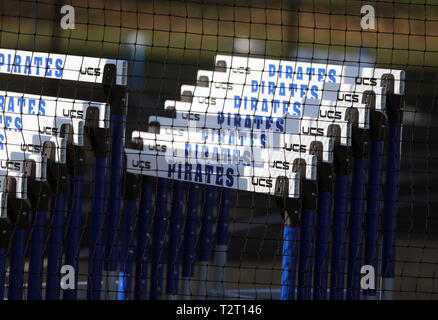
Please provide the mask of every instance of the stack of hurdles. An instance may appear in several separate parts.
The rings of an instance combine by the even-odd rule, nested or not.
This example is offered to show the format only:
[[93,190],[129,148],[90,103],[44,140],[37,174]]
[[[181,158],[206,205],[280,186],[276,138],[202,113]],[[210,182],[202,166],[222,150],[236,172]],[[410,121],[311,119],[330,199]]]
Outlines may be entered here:
[[[164,291],[168,299],[212,298],[230,298],[224,287],[228,239],[230,193],[232,189],[273,195],[284,218],[283,258],[281,299],[358,299],[362,296],[392,298],[395,263],[395,231],[401,143],[401,125],[404,100],[404,71],[398,70],[261,59],[217,55],[214,71],[198,70],[196,86],[181,86],[181,101],[166,101],[165,107],[172,117],[149,117],[149,132],[133,131],[130,143],[125,142],[127,61],[1,49],[0,72],[11,78],[23,76],[89,85],[94,90],[103,90],[106,101],[99,102],[1,91],[2,126],[0,134],[1,168],[0,299],[59,299],[62,291],[64,300],[78,298],[79,245],[82,229],[82,191],[89,147],[94,154],[94,181],[87,289],[88,299],[161,299]],[[383,276],[379,292],[376,285],[361,290],[362,265],[370,265]],[[75,284],[61,291],[62,265],[74,266]],[[219,206],[214,249],[213,242],[213,209],[217,199]],[[209,274],[214,267],[215,290],[208,290]],[[172,207],[168,220],[169,180],[172,180]],[[44,285],[44,262],[47,250],[47,274]],[[203,201],[200,223],[198,227],[198,206]],[[26,250],[28,255],[27,285],[25,277]],[[184,216],[186,184],[188,187],[188,199]],[[206,185],[205,194],[201,195],[201,185]],[[163,287],[166,264],[166,288]],[[209,262],[214,250],[214,264]]]
[[[48,299],[53,300],[60,298],[64,264],[73,267],[73,279],[62,293],[63,299],[76,299],[78,294],[78,273],[83,214],[82,209],[82,191],[89,157],[95,158],[95,176],[100,177],[100,184],[95,184],[93,207],[94,213],[100,214],[102,223],[106,203],[105,194],[101,192],[107,182],[107,147],[111,120],[123,117],[126,98],[124,94],[127,80],[127,61],[120,60],[5,49],[0,49],[0,75],[6,91],[0,91],[1,124],[0,135],[1,162],[0,183],[1,212],[0,287],[0,299],[19,300],[26,298],[30,300]],[[73,99],[59,96],[46,96],[42,94],[51,85],[63,92],[62,88],[73,88]],[[84,88],[97,96],[101,92],[101,101],[80,100],[77,96]],[[23,84],[21,92],[13,92],[9,87],[16,88]],[[102,224],[95,227],[103,231]],[[97,268],[102,270],[102,261]],[[122,149],[119,157],[123,159]]]
[[[165,108],[171,116],[167,117],[150,116],[148,132],[133,131],[132,142],[135,147],[125,148],[127,173],[150,178],[143,178],[139,213],[140,225],[150,228],[150,207],[143,204],[150,202],[151,177],[158,178],[156,208],[151,242],[150,299],[161,299],[163,291],[163,265],[167,264],[166,296],[170,299],[237,297],[224,291],[226,256],[228,237],[230,189],[273,195],[284,218],[283,256],[280,299],[344,299],[377,298],[392,299],[394,290],[396,213],[400,163],[402,113],[404,104],[405,74],[403,70],[383,69],[346,65],[288,61],[217,55],[213,71],[198,70],[196,85],[181,85],[181,101],[165,101]],[[378,291],[376,278],[361,288],[363,266],[370,266],[383,278]],[[213,215],[216,193],[219,205],[213,263],[208,264],[212,255]],[[169,221],[166,209],[169,180],[173,180],[173,200]],[[186,182],[189,187],[186,216],[182,214]],[[214,272],[214,290],[207,290],[210,271]],[[198,227],[198,201],[203,201],[200,223]],[[148,278],[147,267],[143,267],[143,280]],[[201,195],[200,185],[206,185],[205,194]],[[148,248],[136,248],[143,251],[149,253]]]

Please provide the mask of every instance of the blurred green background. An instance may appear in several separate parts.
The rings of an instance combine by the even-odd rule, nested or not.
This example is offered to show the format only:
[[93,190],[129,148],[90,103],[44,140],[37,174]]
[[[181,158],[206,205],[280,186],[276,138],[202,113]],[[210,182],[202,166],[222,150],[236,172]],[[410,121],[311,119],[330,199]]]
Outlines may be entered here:
[[[6,48],[34,49],[43,51],[50,50],[66,53],[118,57],[122,48],[121,44],[136,41],[126,35],[135,32],[144,39],[148,57],[154,61],[164,60],[169,62],[211,65],[215,53],[230,53],[238,41],[243,47],[246,40],[254,54],[278,58],[290,58],[292,50],[297,47],[325,51],[329,50],[341,52],[354,50],[358,47],[366,48],[379,65],[390,65],[428,67],[438,67],[438,1],[402,0],[395,4],[391,1],[320,0],[308,1],[244,1],[240,0],[212,1],[150,1],[76,0],[70,1],[38,0],[8,1],[2,0],[1,5],[1,23],[0,46]],[[360,27],[360,6],[370,4],[376,8],[377,26],[373,31],[362,31]],[[76,10],[76,29],[65,31],[60,28],[60,7],[65,4],[71,4]]]

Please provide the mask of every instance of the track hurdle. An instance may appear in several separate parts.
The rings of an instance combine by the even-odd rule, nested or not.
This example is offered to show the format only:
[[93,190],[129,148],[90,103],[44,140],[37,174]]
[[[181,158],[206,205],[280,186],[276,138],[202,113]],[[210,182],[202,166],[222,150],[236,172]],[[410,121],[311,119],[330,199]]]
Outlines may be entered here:
[[[88,103],[59,98],[38,97],[34,99],[40,104],[33,104],[39,114],[38,121],[35,121],[35,111],[20,116],[23,132],[32,131],[36,141],[40,142],[38,150],[43,150],[43,159],[49,159],[48,174],[50,186],[55,192],[52,215],[56,228],[50,230],[50,236],[48,264],[49,272],[46,295],[48,299],[57,299],[59,292],[59,278],[54,274],[59,273],[61,248],[60,242],[63,232],[63,223],[65,191],[66,168],[58,155],[59,144],[51,145],[43,145],[40,140],[44,135],[39,132],[39,127],[56,128],[56,135],[63,136],[68,143],[67,158],[72,159],[84,159],[81,155],[84,136],[82,119],[86,120],[87,116],[86,112]],[[82,71],[92,65],[94,69],[103,70],[106,64],[114,64],[117,70],[116,83],[123,84],[126,80],[126,62],[106,59],[14,50],[1,49],[1,53],[14,61],[15,67],[10,69],[2,68],[2,73],[24,76],[38,80],[38,78],[50,78],[59,80],[63,83],[83,82],[88,83],[101,83],[105,72],[89,73]],[[40,269],[42,257],[40,238],[45,236],[42,232],[33,232],[32,235],[39,238],[31,242],[31,252],[35,259],[31,259],[32,271],[37,276],[29,282],[28,293],[29,298],[41,299],[41,282]],[[30,198],[32,207],[40,208],[43,199],[49,201],[45,193],[38,194],[42,187],[40,183],[38,188],[33,180],[29,187]],[[74,201],[70,200],[72,208],[75,213],[73,217],[69,217],[68,222],[79,227],[74,231],[76,236],[80,235],[80,217],[82,213],[80,209],[81,199]],[[67,260],[77,261],[79,243],[72,237],[67,238],[72,240],[67,249]],[[38,214],[37,231],[44,231],[45,225],[43,218],[44,214]],[[105,120],[105,107],[99,110],[99,128]],[[76,194],[81,188],[81,173],[76,180]],[[35,175],[35,166],[30,165],[28,170],[31,177]],[[22,287],[11,295],[20,299]],[[63,292],[70,298],[75,298],[76,292]],[[71,161],[74,167],[69,168],[77,170],[79,161]],[[47,210],[49,205],[47,201],[42,211],[37,209],[37,213]],[[38,65],[38,61],[46,61],[45,67]],[[46,113],[60,111],[60,114],[48,114]],[[24,99],[32,99],[35,97],[29,97],[25,94]],[[32,196],[32,188],[36,190]],[[87,107],[82,109],[79,104]],[[44,185],[45,190],[51,189]],[[52,120],[46,117],[52,115]],[[56,157],[52,156],[54,149]],[[69,228],[72,233],[75,228]],[[63,114],[66,109],[69,113]],[[9,143],[15,140],[10,138]],[[55,183],[56,178],[60,181]],[[28,103],[31,109],[32,104]],[[69,151],[74,148],[74,152]]]

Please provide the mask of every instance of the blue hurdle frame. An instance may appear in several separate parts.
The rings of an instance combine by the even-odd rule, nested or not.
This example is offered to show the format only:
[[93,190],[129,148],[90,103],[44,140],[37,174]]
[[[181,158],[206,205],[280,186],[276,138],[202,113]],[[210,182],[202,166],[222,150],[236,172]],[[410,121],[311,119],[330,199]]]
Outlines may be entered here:
[[383,218],[382,261],[381,271],[382,277],[382,298],[386,300],[392,300],[394,296],[395,259],[396,253],[396,229],[397,207],[397,202],[400,180],[401,150],[403,113],[405,101],[403,96],[399,95],[389,94],[387,97],[387,112],[389,125],[388,132],[387,160],[386,171],[386,181],[384,191],[384,207]]
[[317,168],[318,176],[318,195],[316,228],[315,255],[313,290],[313,300],[327,300],[328,291],[329,265],[330,251],[329,244],[332,208],[334,165],[331,163],[325,163],[320,161]]

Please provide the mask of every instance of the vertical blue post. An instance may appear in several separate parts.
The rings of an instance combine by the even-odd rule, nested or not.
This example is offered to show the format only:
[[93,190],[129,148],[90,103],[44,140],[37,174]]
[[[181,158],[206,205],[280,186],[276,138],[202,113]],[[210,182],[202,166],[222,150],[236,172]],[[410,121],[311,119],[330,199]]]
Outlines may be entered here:
[[379,246],[380,206],[381,196],[381,186],[383,174],[384,149],[387,124],[386,115],[380,112],[372,112],[371,127],[370,133],[372,138],[371,143],[367,195],[367,206],[365,232],[364,265],[368,265],[373,267],[375,272],[374,284],[374,289],[363,290],[363,293],[368,300],[377,299],[377,285]]
[[298,228],[285,224],[283,231],[283,238],[282,261],[281,286],[281,300],[295,300],[296,282],[297,252],[297,245],[298,241],[297,237],[298,233],[297,232]]
[[182,257],[183,261],[182,266],[182,278],[181,299],[186,300],[190,299],[192,295],[192,281],[194,274],[195,249],[197,233],[198,207],[199,203],[200,187],[198,184],[191,183],[189,190],[189,194],[184,233],[183,246],[183,252]]
[[230,210],[230,189],[223,188],[218,200],[219,204],[219,211],[217,221],[215,245],[214,268],[214,287],[215,293],[218,298],[224,296],[224,290],[225,270],[227,257],[228,237],[229,230]]
[[79,262],[80,244],[82,225],[82,217],[81,219],[82,211],[83,177],[82,173],[71,177],[71,183],[69,213],[66,247],[65,252],[65,265],[73,266],[75,273],[75,289],[67,289],[63,291],[63,300],[77,300],[77,285],[79,269]]
[[137,223],[137,235],[136,258],[135,291],[134,300],[143,300],[147,299],[147,282],[149,275],[148,273],[149,269],[148,267],[150,259],[151,235],[151,228],[153,188],[152,178],[143,176],[142,179],[140,202]]
[[305,210],[303,209],[301,213],[300,238],[299,250],[298,265],[298,280],[297,300],[310,300],[311,298],[313,267],[313,231],[315,224],[315,216],[316,214],[314,210]]
[[15,228],[13,233],[11,253],[10,271],[9,278],[9,285],[8,300],[23,300],[23,280],[24,270],[25,250],[26,246],[27,230],[24,228]]
[[402,123],[404,103],[404,97],[396,95],[387,95],[387,111],[389,124],[387,152],[386,179],[384,191],[383,233],[382,254],[382,299],[393,300],[395,269],[396,243],[396,229],[397,203],[400,180],[401,147],[402,139]]
[[60,282],[62,276],[60,272],[63,264],[63,258],[62,253],[64,241],[65,222],[66,212],[65,208],[66,194],[68,190],[69,174],[69,169],[67,163],[56,163],[55,158],[56,147],[53,143],[48,143],[43,146],[43,153],[47,159],[47,178],[50,187],[53,192],[51,207],[49,227],[48,245],[46,292],[46,300],[58,300],[60,297]]
[[[371,146],[371,152],[369,173],[367,195],[367,205],[365,239],[364,265],[369,265],[373,267],[377,277],[378,266],[379,248],[378,244],[379,240],[380,201],[382,168],[383,168],[384,148],[384,141],[372,141]],[[370,299],[376,298],[376,289],[369,289],[362,292]],[[374,280],[374,287],[376,288],[377,284],[377,279]]]
[[132,296],[132,281],[133,267],[135,255],[135,231],[134,233],[137,213],[137,200],[140,189],[139,178],[136,174],[125,173],[124,196],[124,206],[123,210],[121,238],[120,258],[121,264],[120,262],[119,280],[118,284],[119,288],[118,293],[118,300],[130,300]]
[[302,206],[300,224],[300,240],[298,262],[298,280],[297,299],[302,300],[309,300],[311,299],[313,267],[314,231],[316,215],[317,197],[317,185],[316,181],[305,180],[301,182],[301,196]]
[[318,199],[317,224],[315,254],[315,276],[313,290],[314,290],[313,294],[314,300],[327,300],[328,276],[328,270],[330,253],[329,248],[330,222],[332,199],[332,192],[320,192]]
[[332,164],[320,162],[317,168],[318,172],[318,197],[316,231],[315,258],[315,266],[313,288],[313,300],[326,300],[328,291],[328,278],[330,254],[329,242],[330,236],[330,222],[332,205],[333,187],[333,171]]
[[348,208],[349,192],[348,193],[349,185],[350,157],[350,149],[339,145],[340,144],[335,144],[335,172],[336,176],[335,181],[334,204],[332,230],[332,243],[331,266],[330,289],[330,300],[340,300],[344,299],[345,268],[346,256],[346,244]]
[[348,260],[347,281],[347,299],[352,300],[360,300],[360,281],[361,275],[360,271],[362,266],[363,258],[363,236],[366,176],[367,164],[369,152],[369,131],[353,127],[352,139],[353,163],[351,194],[351,204],[349,222]]
[[108,214],[107,225],[108,233],[106,241],[106,263],[105,267],[106,275],[106,286],[105,290],[106,294],[106,298],[113,300],[117,298],[117,284],[118,275],[117,271],[120,240],[118,232],[121,220],[122,187],[123,169],[124,165],[123,161],[124,141],[126,126],[126,115],[128,106],[135,106],[140,107],[142,102],[141,100],[144,81],[146,44],[141,35],[137,32],[128,34],[124,39],[121,49],[121,54],[124,59],[128,60],[128,80],[129,94],[130,98],[126,102],[126,92],[124,88],[117,86],[113,86],[111,90],[111,159],[110,164],[111,168],[110,179],[110,198],[108,206]]
[[362,236],[365,199],[365,186],[367,163],[367,158],[354,158],[351,194],[351,208],[349,230],[348,264],[347,283],[347,299],[352,300],[360,300],[360,284],[362,260]]
[[353,127],[352,139],[353,165],[351,193],[351,204],[349,222],[348,260],[347,281],[347,299],[352,300],[359,300],[361,291],[360,288],[361,269],[363,260],[363,236],[366,180],[366,174],[369,151],[369,131]]
[[169,189],[168,187],[169,181],[166,179],[158,178],[157,188],[156,207],[154,219],[153,237],[152,246],[151,278],[150,293],[150,300],[160,300],[162,296],[163,274],[164,270],[165,252],[166,247],[165,240],[167,224],[167,213],[168,193]]
[[60,292],[60,284],[61,276],[60,271],[62,264],[62,251],[64,239],[65,213],[65,202],[66,196],[64,192],[61,192],[54,195],[52,202],[50,225],[50,232],[48,248],[48,261],[47,270],[46,293],[46,300],[58,300]]
[[281,285],[281,291],[280,300],[295,300],[296,296],[296,289],[298,246],[298,231],[300,223],[300,211],[302,208],[302,198],[289,198],[289,186],[290,180],[286,177],[280,177],[276,179],[275,192],[275,199],[277,207],[280,211],[283,217],[283,237],[282,260]]
[[7,257],[8,249],[10,244],[11,238],[11,232],[12,230],[10,220],[6,218],[0,218],[0,301],[3,301],[5,298],[5,287],[6,279]]
[[7,248],[0,247],[0,301],[3,301],[5,297],[5,289],[6,271],[7,251]]
[[[13,226],[10,259],[9,285],[8,296],[8,300],[23,300],[23,282],[26,244],[27,236],[27,230],[29,222],[30,206],[27,202],[17,199],[12,196],[7,198],[8,204],[8,217],[11,219]],[[16,188],[12,187],[11,190]]]
[[32,213],[32,226],[30,234],[30,245],[29,268],[29,274],[27,296],[28,300],[41,300],[42,296],[42,277],[43,257],[46,238],[46,221],[47,211],[43,210],[37,210]]
[[215,194],[216,188],[208,185],[205,188],[203,205],[202,218],[199,240],[197,266],[198,266],[196,283],[197,287],[196,294],[197,292],[197,299],[206,299],[208,288],[208,264],[210,259],[213,228],[213,214],[215,202]]
[[395,269],[395,257],[396,249],[395,245],[396,239],[396,230],[397,201],[400,175],[400,161],[401,131],[401,125],[391,125],[389,130],[388,145],[387,167],[385,190],[383,222],[382,266],[382,291],[384,299],[393,300]]
[[333,226],[332,257],[330,292],[330,300],[342,300],[344,297],[344,283],[345,273],[346,251],[347,216],[348,202],[348,185],[349,179],[348,175],[341,175],[337,174],[335,181],[335,194],[334,203]]
[[32,228],[30,234],[30,248],[28,285],[27,296],[29,300],[42,300],[42,277],[44,252],[46,241],[46,222],[50,198],[50,191],[49,184],[46,182],[36,181],[34,177],[33,168],[34,167],[31,162],[27,162],[26,165],[30,176],[28,179],[28,197],[33,211],[32,216]]
[[182,228],[184,223],[183,218],[183,206],[185,199],[185,183],[181,181],[175,180],[173,182],[173,195],[169,231],[168,255],[167,264],[167,274],[166,293],[168,299],[176,299],[178,294],[178,284],[179,280],[182,237]]
[[102,277],[104,246],[104,223],[105,219],[107,179],[108,165],[108,161],[106,157],[95,157],[94,168],[94,184],[91,223],[91,228],[89,254],[88,278],[87,287],[87,299],[92,300],[100,300],[102,292],[101,283]]
[[111,149],[110,175],[109,198],[107,213],[107,217],[105,253],[105,269],[106,273],[105,278],[105,299],[116,300],[118,274],[117,274],[119,251],[119,231],[120,223],[122,194],[123,166],[124,139],[126,122],[126,114],[123,112],[115,112],[112,104],[111,127],[111,140],[112,144]]

